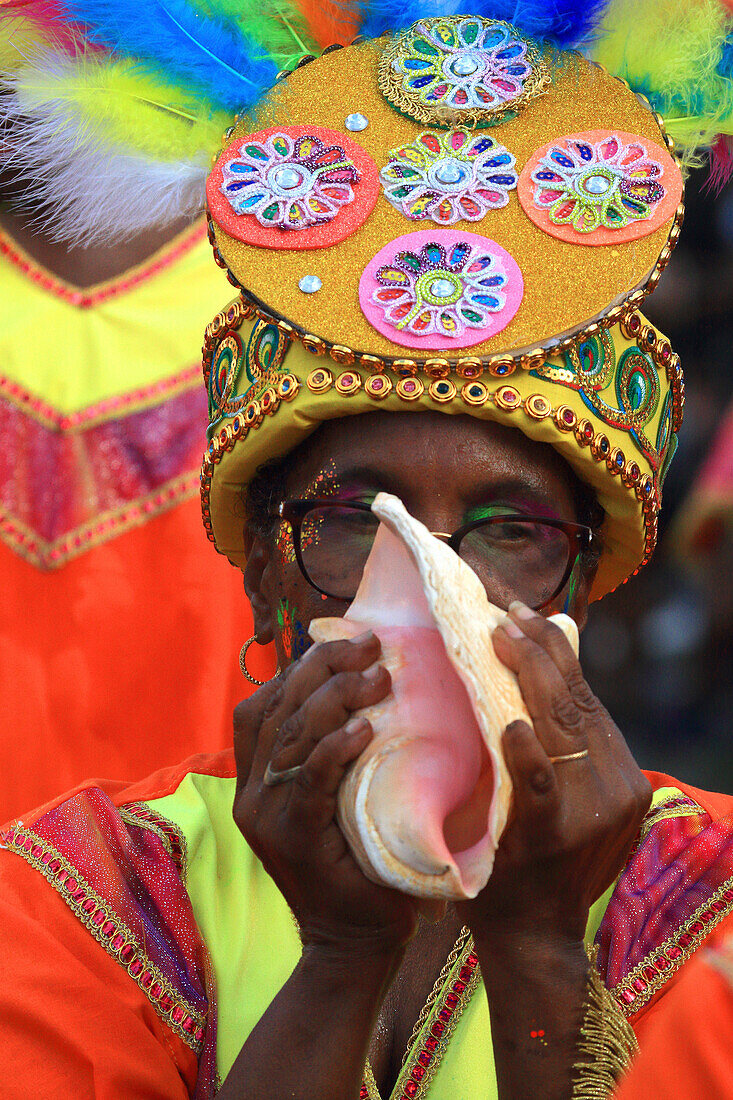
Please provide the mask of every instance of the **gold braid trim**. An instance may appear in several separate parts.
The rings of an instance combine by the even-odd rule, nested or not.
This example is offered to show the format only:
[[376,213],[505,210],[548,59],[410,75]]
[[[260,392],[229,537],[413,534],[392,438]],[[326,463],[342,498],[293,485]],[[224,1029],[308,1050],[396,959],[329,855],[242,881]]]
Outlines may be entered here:
[[583,1059],[575,1063],[572,1100],[606,1100],[613,1092],[619,1079],[627,1070],[633,1057],[638,1052],[638,1042],[631,1026],[620,1010],[613,996],[606,988],[599,974],[596,963],[598,951],[596,946],[587,947],[590,964],[585,1012],[577,1050]]

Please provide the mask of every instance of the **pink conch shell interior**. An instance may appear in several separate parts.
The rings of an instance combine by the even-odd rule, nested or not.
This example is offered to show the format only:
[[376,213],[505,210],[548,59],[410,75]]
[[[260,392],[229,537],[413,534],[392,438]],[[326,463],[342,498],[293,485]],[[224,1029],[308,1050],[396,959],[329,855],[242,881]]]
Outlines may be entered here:
[[[357,595],[343,619],[313,620],[309,633],[317,643],[374,630],[382,644],[381,662],[392,674],[392,691],[384,701],[363,711],[374,728],[374,738],[346,774],[337,798],[339,823],[359,864],[367,877],[419,897],[452,899],[473,898],[487,883],[510,809],[511,783],[500,747],[504,728],[517,717],[530,721],[515,676],[496,658],[490,636],[506,613],[490,604],[476,574],[449,548],[409,514],[397,498],[381,492],[371,506],[381,522]],[[566,615],[553,616],[577,650],[577,627]]]

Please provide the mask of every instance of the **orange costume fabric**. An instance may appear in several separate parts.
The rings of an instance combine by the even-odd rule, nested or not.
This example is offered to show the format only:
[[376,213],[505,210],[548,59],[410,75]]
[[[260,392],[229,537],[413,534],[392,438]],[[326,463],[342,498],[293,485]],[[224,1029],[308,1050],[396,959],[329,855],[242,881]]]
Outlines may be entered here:
[[[298,960],[297,933],[281,895],[236,831],[231,815],[235,768],[231,751],[212,757],[199,757],[135,785],[107,784],[104,792],[83,786],[4,832],[0,858],[0,1020],[5,1054],[13,1068],[3,1087],[8,1100],[40,1095],[52,1100],[87,1097],[99,1100],[206,1100],[226,1075],[239,1048]],[[637,981],[643,1007],[624,1009],[641,1043],[639,1069],[675,1047],[681,1004],[710,937],[733,933],[733,798],[707,794],[653,773],[656,797],[636,845],[610,899],[604,899],[588,925],[602,951],[601,973],[622,1008],[630,974],[609,982],[613,956],[632,958],[642,942],[650,979]],[[492,1100],[493,1064],[476,1064],[486,1054],[480,1002],[484,994],[474,986],[461,992],[462,1010],[457,1026],[432,1048],[439,1065],[431,1081],[397,1089],[393,1095],[438,1100],[457,1095]],[[634,1070],[619,1100],[641,1097],[727,1095],[701,1087],[699,1063],[691,1059],[686,1069],[688,1088],[667,1092],[633,1091]],[[714,1021],[730,1009],[730,993],[712,980],[704,985],[705,1019]],[[656,863],[655,879],[668,879],[664,896],[640,887],[649,860]],[[633,894],[636,923],[623,918],[624,894]],[[676,956],[672,947],[692,934],[690,946]],[[462,1075],[457,1093],[443,1069]],[[375,1096],[366,1084],[361,1096]]]
[[[201,528],[197,473],[205,444],[206,404],[200,373],[201,334],[209,317],[227,298],[227,285],[212,263],[202,223],[184,232],[141,266],[112,281],[83,291],[62,282],[39,267],[5,235],[0,233],[0,573],[4,595],[0,609],[0,650],[3,766],[0,770],[0,821],[22,813],[88,777],[100,775],[134,781],[195,751],[214,751],[231,743],[231,709],[249,690],[236,665],[239,647],[252,633],[250,609],[243,592],[241,574],[212,552]],[[250,652],[250,669],[263,678],[272,672],[270,657],[254,646]]]
[[733,928],[729,925],[692,960],[666,998],[664,1013],[650,1013],[637,1032],[642,1047],[629,1073],[614,1095],[614,1100],[668,1100],[672,1097],[698,1098],[715,1097],[723,1099],[733,1095]]

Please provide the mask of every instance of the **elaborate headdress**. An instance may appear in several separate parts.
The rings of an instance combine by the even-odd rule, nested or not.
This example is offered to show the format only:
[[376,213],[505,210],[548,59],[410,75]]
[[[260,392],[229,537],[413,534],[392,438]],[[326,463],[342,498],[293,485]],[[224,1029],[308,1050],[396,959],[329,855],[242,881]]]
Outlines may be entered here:
[[549,4],[536,0],[476,0],[466,12],[451,3],[254,3],[250,0],[65,0],[13,0],[11,24],[43,42],[16,60],[2,103],[18,165],[27,173],[35,200],[53,205],[56,232],[76,238],[128,234],[198,208],[211,155],[215,154],[206,194],[214,255],[240,294],[208,327],[203,351],[211,420],[202,476],[203,515],[211,541],[237,565],[243,560],[241,491],[262,461],[285,453],[324,420],[380,408],[401,411],[435,409],[499,420],[553,445],[596,492],[606,514],[603,554],[592,595],[599,598],[641,566],[654,548],[662,485],[682,416],[682,373],[670,344],[638,311],[670,257],[682,221],[682,170],[713,147],[719,176],[728,169],[726,135],[733,131],[733,41],[729,14],[716,0],[619,0]]

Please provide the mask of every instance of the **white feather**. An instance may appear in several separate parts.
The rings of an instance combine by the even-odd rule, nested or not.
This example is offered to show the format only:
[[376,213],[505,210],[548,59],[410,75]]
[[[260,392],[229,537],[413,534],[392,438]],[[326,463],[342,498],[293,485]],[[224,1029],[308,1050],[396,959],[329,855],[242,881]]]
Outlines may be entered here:
[[84,123],[69,117],[62,121],[55,110],[54,125],[49,125],[48,111],[25,112],[15,93],[0,97],[0,125],[5,130],[4,149],[6,167],[15,172],[19,193],[14,201],[36,213],[38,225],[42,224],[52,238],[75,244],[122,241],[155,226],[165,226],[185,216],[194,217],[204,209],[207,168],[201,164],[181,161],[163,162],[129,153],[119,146],[101,146],[84,132]]

